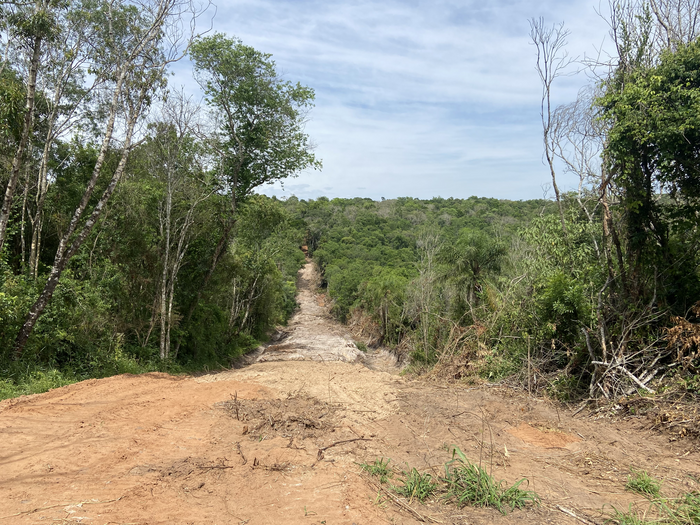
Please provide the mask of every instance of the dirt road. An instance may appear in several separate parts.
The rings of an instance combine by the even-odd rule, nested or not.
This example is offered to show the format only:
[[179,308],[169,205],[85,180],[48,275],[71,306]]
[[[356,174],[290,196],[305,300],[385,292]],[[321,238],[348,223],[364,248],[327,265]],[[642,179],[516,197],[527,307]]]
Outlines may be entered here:
[[[388,354],[366,355],[356,349],[349,334],[329,318],[323,299],[315,294],[313,267],[300,271],[300,310],[279,339],[255,353],[246,367],[196,378],[151,374],[86,381],[43,394],[0,402],[0,523],[171,524],[353,524],[438,522],[459,524],[564,523],[603,523],[602,509],[624,508],[641,498],[623,490],[630,466],[645,469],[663,481],[663,492],[697,490],[700,467],[694,441],[676,441],[646,430],[641,421],[594,420],[582,412],[576,416],[547,402],[505,389],[429,384],[399,377]],[[474,462],[481,462],[497,478],[511,482],[526,477],[543,504],[503,516],[493,509],[457,508],[438,499],[426,505],[396,501],[369,482],[356,463],[389,457],[398,469],[413,467],[439,475],[453,445],[460,447]]]

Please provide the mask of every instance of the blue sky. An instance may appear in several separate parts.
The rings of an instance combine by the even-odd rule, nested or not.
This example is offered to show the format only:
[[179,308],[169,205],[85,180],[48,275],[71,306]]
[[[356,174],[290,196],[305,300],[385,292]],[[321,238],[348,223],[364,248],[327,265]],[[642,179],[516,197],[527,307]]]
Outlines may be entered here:
[[[404,196],[431,198],[435,196],[465,198],[472,195],[510,199],[542,198],[551,179],[542,159],[541,126],[539,112],[541,89],[535,66],[535,48],[529,42],[529,18],[543,16],[550,23],[563,21],[571,32],[568,49],[572,56],[595,55],[607,36],[607,25],[596,13],[599,4],[578,0],[565,2],[522,0],[485,1],[459,0],[353,0],[319,1],[311,0],[243,0],[220,3],[212,20],[213,30],[240,38],[243,42],[271,55],[285,79],[307,85],[316,91],[316,104],[306,128],[324,165],[322,171],[305,172],[283,184],[261,189],[269,195],[315,198],[319,196],[389,198]],[[573,101],[579,88],[588,82],[584,74],[560,79],[554,90],[556,102]],[[174,80],[194,90],[188,63],[179,63]],[[577,182],[561,172],[559,183],[563,189],[574,189]]]

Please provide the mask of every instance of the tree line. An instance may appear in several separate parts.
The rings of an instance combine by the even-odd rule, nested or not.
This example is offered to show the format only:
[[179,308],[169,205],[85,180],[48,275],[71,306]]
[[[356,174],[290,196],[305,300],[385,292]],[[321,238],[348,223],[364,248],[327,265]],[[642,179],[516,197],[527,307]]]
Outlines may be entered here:
[[[0,178],[4,191],[0,223],[0,384],[10,396],[20,384],[44,380],[58,382],[118,372],[227,362],[262,339],[269,328],[285,320],[295,308],[295,275],[304,258],[299,248],[303,236],[279,202],[256,195],[256,187],[319,166],[303,127],[313,103],[314,91],[281,78],[271,57],[221,33],[199,37],[193,29],[202,11],[186,0],[76,1],[39,0],[3,4],[0,8],[0,36],[4,50],[0,67]],[[169,66],[188,55],[194,75],[204,94],[204,105],[168,82]]]
[[[542,19],[531,19],[531,36],[536,52],[534,64],[542,82],[541,112],[545,163],[552,180],[553,202],[524,203],[482,200],[404,199],[382,202],[336,199],[286,203],[309,224],[311,246],[321,267],[338,316],[362,327],[366,318],[374,324],[373,342],[395,346],[419,367],[437,367],[456,378],[478,373],[488,378],[515,377],[525,384],[563,398],[582,397],[615,399],[635,392],[654,393],[664,378],[674,378],[694,390],[700,335],[700,281],[698,271],[698,218],[700,214],[700,7],[695,0],[626,0],[609,3],[608,23],[614,51],[609,60],[568,57],[566,46],[569,33],[562,24],[549,25]],[[552,100],[558,79],[578,67],[593,79],[572,103],[554,107]],[[580,181],[576,191],[561,191],[557,182],[562,171],[575,175]]]

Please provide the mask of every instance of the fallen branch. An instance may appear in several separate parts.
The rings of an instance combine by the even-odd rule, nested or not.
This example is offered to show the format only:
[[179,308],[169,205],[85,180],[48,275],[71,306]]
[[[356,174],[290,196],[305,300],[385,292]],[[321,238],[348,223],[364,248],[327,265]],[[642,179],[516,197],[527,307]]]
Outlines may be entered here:
[[[621,369],[621,370],[625,372],[639,387],[647,391],[652,394],[656,394],[654,390],[648,387],[635,376],[624,367],[620,366],[617,367]],[[653,379],[653,374],[648,377],[647,381],[651,380],[652,377]]]
[[642,389],[647,391],[652,394],[656,394],[654,390],[646,386],[645,383],[652,379],[655,374],[650,375],[645,382],[641,381],[626,368],[624,366],[617,364],[598,361],[592,361],[592,365],[604,366],[608,367],[608,370],[616,368],[620,370],[625,373],[628,377]]
[[323,452],[328,449],[338,445],[352,442],[361,441],[369,441],[372,439],[364,438],[356,438],[352,439],[339,441],[325,447],[319,449],[317,456],[317,461],[322,460],[324,456]]
[[586,518],[579,516],[572,511],[566,508],[559,505],[555,505],[556,508],[562,512],[578,520],[587,525],[597,525],[597,523]]

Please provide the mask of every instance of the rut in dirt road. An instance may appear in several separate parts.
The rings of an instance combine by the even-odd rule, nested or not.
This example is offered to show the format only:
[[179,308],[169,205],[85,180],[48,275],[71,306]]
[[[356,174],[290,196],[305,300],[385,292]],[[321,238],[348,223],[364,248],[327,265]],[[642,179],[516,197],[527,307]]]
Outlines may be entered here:
[[320,285],[320,275],[314,262],[307,258],[305,266],[299,271],[297,283],[297,301],[300,309],[291,317],[288,325],[273,335],[271,342],[263,345],[245,359],[246,364],[274,361],[339,361],[351,363],[361,363],[370,368],[390,372],[398,372],[397,360],[394,355],[384,349],[372,350],[366,353],[359,350],[348,330],[332,318],[325,303],[325,297],[315,293]]

